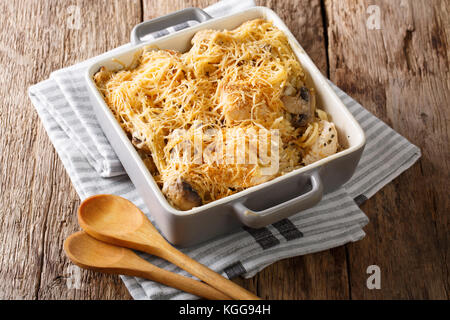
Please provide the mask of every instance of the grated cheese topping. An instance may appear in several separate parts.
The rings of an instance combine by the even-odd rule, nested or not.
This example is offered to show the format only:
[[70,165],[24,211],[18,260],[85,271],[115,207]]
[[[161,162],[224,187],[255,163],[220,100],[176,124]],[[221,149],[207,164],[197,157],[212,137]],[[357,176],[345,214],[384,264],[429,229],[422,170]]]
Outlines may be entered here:
[[[128,135],[168,200],[176,207],[184,210],[222,198],[304,166],[303,161],[320,136],[320,121],[328,121],[327,114],[313,105],[307,122],[296,126],[296,119],[305,120],[305,113],[293,114],[283,102],[283,97],[295,95],[305,103],[316,100],[313,87],[301,92],[300,88],[306,88],[306,75],[291,48],[285,35],[270,22],[258,19],[250,21],[231,31],[202,30],[193,37],[191,49],[185,53],[146,47],[136,57],[136,61],[116,72],[103,67],[95,74],[94,79],[107,104],[124,130]],[[261,174],[270,164],[257,151],[263,142],[253,138],[267,131],[266,141],[270,157],[272,144],[279,147],[279,157],[278,170],[270,174]],[[181,193],[192,194],[193,191],[199,198],[191,197],[191,205],[180,205]],[[223,151],[228,149],[234,153],[234,161],[228,161],[229,153]],[[183,188],[170,187],[181,180]],[[203,136],[201,142],[196,141],[199,133]],[[337,148],[327,152],[335,153]],[[275,137],[273,129],[279,133]]]

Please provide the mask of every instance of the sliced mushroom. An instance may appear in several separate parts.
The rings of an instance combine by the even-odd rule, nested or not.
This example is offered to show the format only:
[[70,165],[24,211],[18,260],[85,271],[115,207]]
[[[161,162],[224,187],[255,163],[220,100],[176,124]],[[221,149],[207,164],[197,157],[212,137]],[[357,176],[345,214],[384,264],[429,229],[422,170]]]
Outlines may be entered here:
[[287,111],[293,114],[304,114],[311,115],[314,113],[315,105],[315,97],[307,87],[302,87],[292,95],[292,87],[286,87],[285,94],[291,93],[290,95],[286,95],[282,97],[282,101]]
[[173,180],[165,181],[162,190],[165,195],[172,203],[175,206],[179,209],[184,211],[189,210],[195,207],[202,205],[202,199],[192,186],[187,181],[180,177]]
[[294,127],[295,128],[299,128],[306,127],[308,123],[309,118],[308,117],[306,114],[300,114],[296,115],[293,115],[291,119],[291,122]]
[[306,87],[302,86],[299,91],[300,98],[304,101],[306,102],[310,102],[310,95],[311,97],[310,90]]
[[133,133],[131,140],[132,143],[137,149],[149,154],[151,154],[151,151],[148,146],[142,138],[135,132],[136,133]]
[[297,92],[297,91],[294,86],[293,86],[289,83],[288,83],[285,88],[283,94],[286,96],[295,96]]
[[291,85],[287,85],[284,94],[286,95],[281,98],[283,103],[286,110],[293,115],[292,118],[292,123],[295,128],[306,126],[309,121],[313,119],[315,110],[315,105],[316,103],[314,94],[311,90],[304,86],[297,90]]

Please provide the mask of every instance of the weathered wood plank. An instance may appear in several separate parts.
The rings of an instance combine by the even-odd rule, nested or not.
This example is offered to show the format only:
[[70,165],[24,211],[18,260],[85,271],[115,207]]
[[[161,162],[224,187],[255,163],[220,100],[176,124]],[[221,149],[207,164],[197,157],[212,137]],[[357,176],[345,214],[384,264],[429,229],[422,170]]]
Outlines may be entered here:
[[[67,278],[70,274],[70,268],[74,266],[65,256],[62,250],[62,244],[65,238],[79,228],[76,217],[76,210],[79,203],[78,198],[75,194],[76,201],[67,202],[64,190],[58,192],[54,191],[53,202],[59,206],[49,206],[47,228],[44,240],[45,263],[43,263],[41,285],[39,291],[39,299],[57,299],[63,297],[69,299],[112,299],[131,298],[122,282],[117,276],[110,276],[83,270],[79,273],[82,278],[80,282],[81,287],[77,289],[67,289]],[[74,63],[96,55],[128,42],[131,28],[141,20],[141,7],[139,1],[85,1],[76,3],[81,11],[80,29],[71,30],[66,28],[67,20],[65,14],[61,15],[57,21],[52,20],[53,25],[57,24],[61,37],[61,41],[64,45],[64,64],[70,65]],[[56,2],[53,6],[64,12],[66,5]]]
[[85,271],[81,272],[81,289],[67,289],[68,266],[72,266],[62,250],[63,239],[79,228],[76,219],[76,210],[79,200],[62,165],[51,144],[26,93],[27,87],[48,77],[52,71],[75,63],[127,42],[131,28],[141,20],[140,2],[117,1],[113,3],[108,1],[96,2],[78,0],[74,6],[56,1],[17,1],[1,3],[1,29],[9,31],[0,33],[0,73],[2,102],[0,106],[1,185],[0,232],[2,244],[0,248],[0,299],[113,299],[130,297],[119,278]]
[[[449,198],[449,136],[448,132],[450,91],[449,64],[449,4],[445,1],[347,1],[325,1],[328,24],[329,56],[331,79],[375,114],[422,149],[423,156],[419,163],[403,174],[368,201],[362,208],[372,221],[366,229],[368,236],[363,241],[348,245],[352,299],[389,299],[393,298],[438,299],[448,299],[449,280],[448,263],[449,259],[448,216],[450,207]],[[382,279],[381,290],[369,290],[366,286],[366,268],[373,264],[380,266]],[[377,5],[381,14],[380,30],[369,30],[366,26],[368,5]]]

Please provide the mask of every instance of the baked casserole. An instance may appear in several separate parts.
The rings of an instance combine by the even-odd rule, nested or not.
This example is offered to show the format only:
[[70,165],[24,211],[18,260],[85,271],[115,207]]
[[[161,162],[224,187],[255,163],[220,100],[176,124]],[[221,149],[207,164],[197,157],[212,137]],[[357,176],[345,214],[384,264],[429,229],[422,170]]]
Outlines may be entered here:
[[[168,201],[178,210],[188,210],[225,197],[297,169],[336,153],[340,148],[336,128],[326,112],[316,105],[316,94],[314,88],[307,85],[306,75],[291,48],[285,35],[269,21],[258,19],[243,23],[240,27],[230,31],[204,30],[197,32],[191,42],[192,48],[184,53],[171,50],[162,50],[152,47],[144,47],[135,57],[134,62],[118,71],[110,71],[103,67],[94,75],[94,80],[106,103],[130,139]],[[276,149],[276,170],[266,170],[274,167],[271,162]]]

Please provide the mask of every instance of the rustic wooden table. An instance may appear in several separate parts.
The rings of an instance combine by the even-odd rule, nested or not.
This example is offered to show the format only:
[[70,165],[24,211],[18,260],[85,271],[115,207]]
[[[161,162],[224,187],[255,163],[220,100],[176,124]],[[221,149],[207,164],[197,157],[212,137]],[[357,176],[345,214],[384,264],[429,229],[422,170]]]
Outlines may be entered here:
[[[384,121],[421,148],[423,155],[420,161],[361,206],[371,220],[365,229],[367,236],[362,241],[320,253],[283,260],[265,269],[251,280],[235,280],[265,299],[449,299],[449,293],[449,113],[450,91],[449,64],[450,22],[448,1],[405,0],[399,1],[363,0],[359,1],[303,0],[257,0],[258,4],[270,7],[280,15],[324,74]],[[212,4],[215,0],[56,1],[17,0],[0,2],[0,175],[0,299],[131,299],[130,295],[118,277],[83,271],[79,290],[67,286],[71,264],[62,251],[63,240],[79,228],[76,219],[76,210],[80,201],[26,93],[27,87],[49,77],[52,71],[91,57],[128,42],[131,28],[138,23],[189,6],[203,7]],[[368,265],[379,265],[381,272],[381,290],[369,290],[366,285]]]

